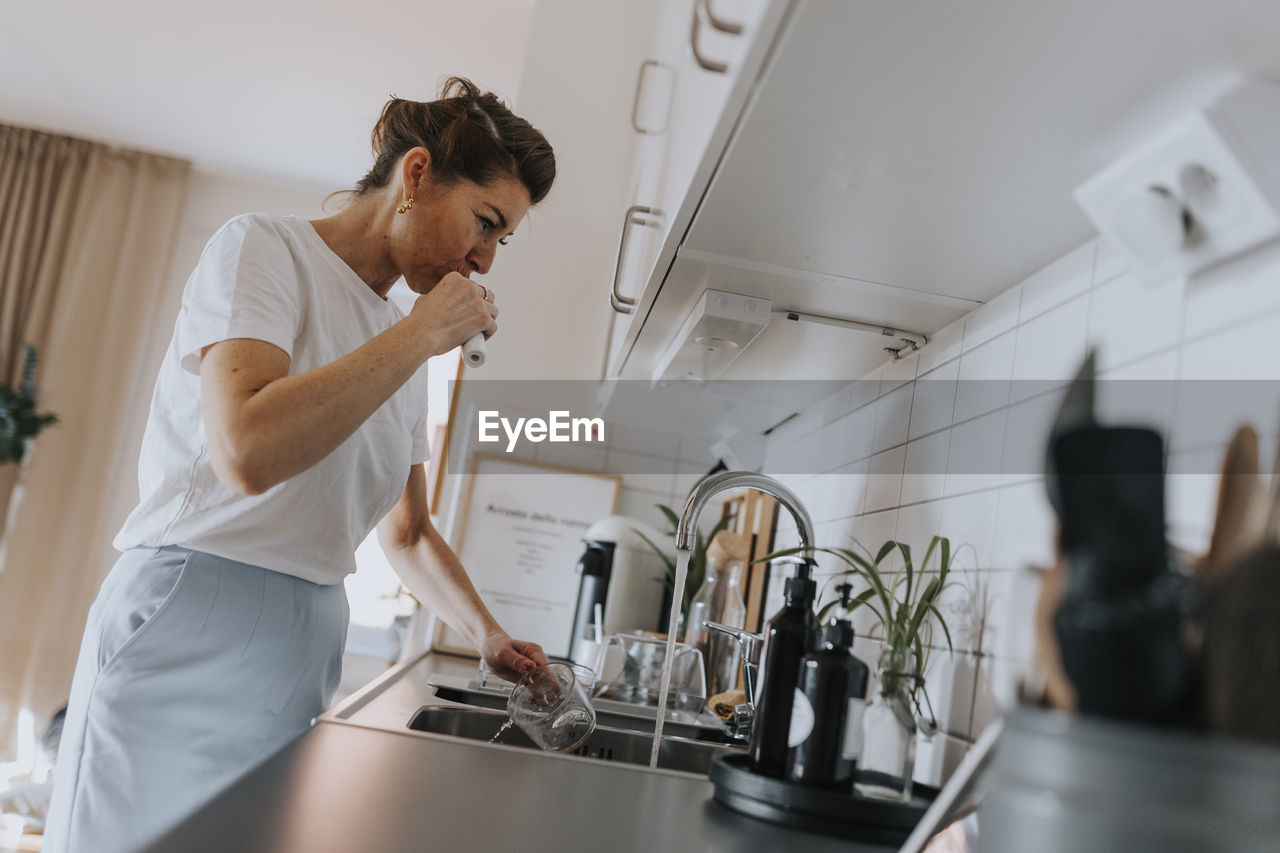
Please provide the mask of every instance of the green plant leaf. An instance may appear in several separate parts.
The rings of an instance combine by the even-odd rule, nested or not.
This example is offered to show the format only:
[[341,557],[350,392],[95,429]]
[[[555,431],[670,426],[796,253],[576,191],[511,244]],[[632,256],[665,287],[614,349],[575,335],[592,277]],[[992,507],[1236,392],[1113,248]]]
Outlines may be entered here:
[[931,608],[940,588],[941,582],[939,578],[934,578],[926,587],[911,617],[908,630],[911,635],[917,635],[924,619]]
[[869,588],[850,600],[849,609],[851,612],[860,606],[867,603],[875,593],[874,588]]
[[877,564],[868,563],[855,553],[846,549],[830,549],[829,552],[834,553],[844,559],[855,567],[852,573],[864,578],[869,584],[881,601],[885,615],[882,621],[887,621],[885,630],[888,630],[894,617],[894,598],[884,583]]
[[752,561],[752,564],[767,562],[780,557],[789,556],[804,552],[806,553],[814,549],[807,548],[803,546],[798,546],[792,548],[782,549],[772,552]]
[[950,633],[945,621],[941,613],[934,604],[930,604],[930,610],[935,614],[937,622],[942,629],[947,642],[948,651],[954,653],[954,647]]
[[675,563],[665,550],[660,547],[642,532],[633,528],[633,531],[654,550],[663,561],[666,566],[669,587],[674,585],[675,567]]
[[881,562],[892,552],[897,545],[896,541],[890,540],[884,543],[877,554],[874,560],[874,564],[878,567]]
[[940,570],[939,575],[944,581],[950,570],[951,562],[951,550],[949,538],[943,537],[937,537],[940,541]]
[[874,572],[878,574],[878,566],[862,556],[858,554],[850,549],[834,548],[832,549],[817,549],[826,551],[839,557],[849,564],[860,568],[866,572]]
[[905,543],[900,541],[896,543],[903,557],[904,563],[906,588],[903,602],[909,613],[912,603],[913,567],[911,556],[910,547]]
[[942,538],[938,535],[934,535],[931,540],[921,564],[920,569],[922,572],[927,570],[930,559],[934,553]]
[[659,503],[654,505],[662,512],[670,526],[673,536],[679,525],[679,517],[677,513],[668,506]]
[[[875,611],[874,606],[868,604],[869,600],[874,596],[876,592],[874,588],[869,588],[850,599],[848,610],[851,613],[863,605],[868,605],[875,612],[879,615],[879,611]],[[823,620],[829,612],[840,604],[839,599],[830,602],[822,608],[818,615],[819,621]]]

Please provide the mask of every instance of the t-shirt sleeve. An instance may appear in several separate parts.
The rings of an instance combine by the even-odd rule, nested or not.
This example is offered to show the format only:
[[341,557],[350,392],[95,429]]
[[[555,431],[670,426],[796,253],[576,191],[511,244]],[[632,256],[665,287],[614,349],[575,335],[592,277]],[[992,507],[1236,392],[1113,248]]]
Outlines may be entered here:
[[[426,462],[430,459],[430,443],[431,437],[428,422],[428,408],[425,394],[424,393],[422,408],[418,419],[413,426],[411,438],[411,451],[410,464],[415,465]],[[420,369],[423,374],[426,370],[425,366]]]
[[204,348],[224,340],[243,338],[259,340],[275,345],[292,357],[301,317],[300,293],[295,262],[283,235],[256,216],[246,215],[231,220],[211,238],[187,283],[175,331],[182,367],[193,374],[199,374],[201,354]]

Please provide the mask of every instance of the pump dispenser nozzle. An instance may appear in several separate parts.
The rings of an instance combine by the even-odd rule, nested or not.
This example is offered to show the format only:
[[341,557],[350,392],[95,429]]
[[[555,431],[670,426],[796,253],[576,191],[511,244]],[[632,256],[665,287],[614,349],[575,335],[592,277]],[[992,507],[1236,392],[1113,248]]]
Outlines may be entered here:
[[816,598],[817,584],[812,578],[812,571],[813,561],[807,558],[796,556],[788,556],[774,559],[772,563],[781,565],[792,564],[796,565],[795,574],[786,580],[783,586],[785,600],[799,602],[811,606]]
[[839,584],[836,588],[840,604],[832,620],[824,629],[822,638],[824,643],[832,647],[847,649],[853,645],[855,637],[851,621],[850,605],[852,598],[852,584],[846,582]]
[[838,620],[849,620],[851,616],[850,606],[852,599],[852,595],[853,585],[846,581],[836,586],[836,591],[840,605],[836,612],[837,614],[835,618]]

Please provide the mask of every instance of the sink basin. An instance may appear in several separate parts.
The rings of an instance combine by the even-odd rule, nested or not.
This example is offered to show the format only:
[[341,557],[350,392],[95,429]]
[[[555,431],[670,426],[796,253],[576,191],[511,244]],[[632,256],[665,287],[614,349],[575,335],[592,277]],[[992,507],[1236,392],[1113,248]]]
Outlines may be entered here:
[[[487,708],[505,712],[510,686],[479,686],[464,679],[436,675],[427,682],[439,699],[479,708]],[[653,731],[657,710],[651,706],[639,705],[595,697],[591,702],[596,711],[598,726],[648,733]],[[691,738],[719,743],[732,743],[723,723],[712,715],[706,713],[696,714],[688,711],[668,710],[663,733],[682,738]]]
[[[428,705],[418,709],[407,726],[414,730],[489,742],[507,719],[505,713],[473,708],[439,705]],[[651,752],[652,734],[621,730],[598,725],[585,743],[570,754],[599,760],[612,761],[648,766]],[[736,751],[734,747],[664,735],[659,753],[658,766],[665,769],[706,775],[713,755]],[[496,743],[537,750],[537,746],[518,728],[512,727],[505,730]]]

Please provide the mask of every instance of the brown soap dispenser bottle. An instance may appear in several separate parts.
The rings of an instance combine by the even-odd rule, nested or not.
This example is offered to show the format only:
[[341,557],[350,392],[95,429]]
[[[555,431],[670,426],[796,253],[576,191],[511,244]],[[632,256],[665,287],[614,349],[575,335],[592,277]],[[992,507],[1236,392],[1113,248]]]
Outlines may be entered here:
[[787,779],[800,784],[851,791],[862,744],[862,729],[870,667],[851,653],[855,636],[849,616],[852,586],[846,583],[837,587],[841,608],[824,630],[819,648],[806,654],[801,661],[791,728],[791,748],[788,758]]
[[804,560],[799,563],[796,576],[788,579],[784,587],[785,604],[765,625],[761,655],[761,683],[759,687],[750,750],[751,764],[755,773],[776,778],[785,778],[793,710],[796,702],[796,688],[801,659],[815,647],[819,627],[813,608],[817,584],[810,578],[810,561]]

